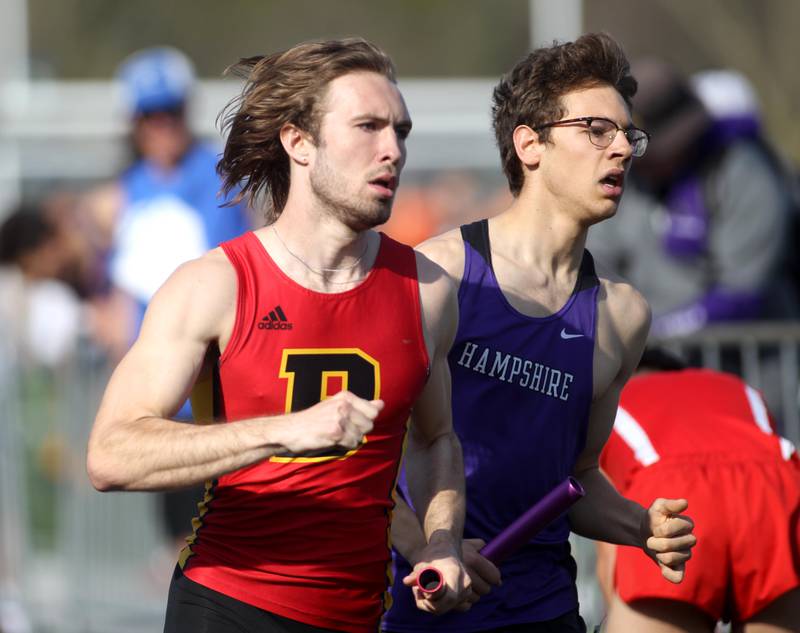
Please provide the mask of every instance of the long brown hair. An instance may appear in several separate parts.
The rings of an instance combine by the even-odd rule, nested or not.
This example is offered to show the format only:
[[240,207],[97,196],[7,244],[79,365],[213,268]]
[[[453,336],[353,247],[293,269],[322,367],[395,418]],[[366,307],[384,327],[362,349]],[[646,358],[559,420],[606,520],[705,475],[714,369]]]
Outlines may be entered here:
[[[494,130],[500,153],[503,170],[508,180],[511,193],[516,197],[521,190],[524,180],[523,170],[514,146],[513,131],[520,125],[527,125],[532,128],[562,118],[566,112],[560,98],[573,90],[601,85],[610,85],[618,91],[630,109],[631,99],[637,90],[637,83],[630,73],[630,65],[621,46],[610,36],[604,33],[585,34],[575,41],[536,49],[516,64],[494,89],[492,113]],[[549,140],[549,128],[540,131],[540,140]]]
[[395,68],[390,58],[376,46],[359,37],[301,43],[288,50],[267,56],[256,56],[242,59],[226,71],[245,79],[245,84],[240,94],[225,107],[218,117],[223,131],[229,134],[217,169],[223,180],[224,194],[239,189],[231,204],[247,199],[252,206],[262,196],[269,196],[266,212],[268,224],[280,215],[287,200],[290,184],[289,159],[280,141],[280,130],[288,122],[307,132],[318,142],[321,103],[325,97],[327,85],[338,77],[352,72],[365,71],[379,73],[395,83]]

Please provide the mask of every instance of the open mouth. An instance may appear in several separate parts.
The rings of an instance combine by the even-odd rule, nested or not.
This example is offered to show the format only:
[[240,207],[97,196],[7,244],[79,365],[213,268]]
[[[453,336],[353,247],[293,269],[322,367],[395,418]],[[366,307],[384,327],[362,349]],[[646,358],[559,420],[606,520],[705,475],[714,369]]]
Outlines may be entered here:
[[394,195],[395,190],[397,189],[398,181],[397,177],[389,175],[383,175],[369,181],[369,184],[375,188],[379,189],[382,194],[390,196]]
[[618,196],[622,194],[624,183],[624,172],[620,171],[614,171],[609,173],[599,181],[606,192],[611,195]]

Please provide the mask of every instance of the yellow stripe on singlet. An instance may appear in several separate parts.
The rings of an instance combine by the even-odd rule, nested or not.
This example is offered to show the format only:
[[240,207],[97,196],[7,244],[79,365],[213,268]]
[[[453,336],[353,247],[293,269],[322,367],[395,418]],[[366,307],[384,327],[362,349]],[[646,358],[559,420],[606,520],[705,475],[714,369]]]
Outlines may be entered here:
[[[218,367],[219,351],[216,345],[211,345],[208,350],[200,372],[190,395],[193,418],[195,424],[211,424],[221,422],[221,405],[219,393],[219,382]],[[213,499],[216,480],[205,482],[205,490],[203,499],[198,503],[198,515],[192,519],[192,533],[186,540],[187,545],[180,552],[178,563],[182,570],[188,559],[193,555],[192,546],[197,540],[199,532],[203,525],[203,518],[208,511],[210,503]]]
[[[387,589],[384,593],[383,598],[384,613],[390,609],[393,603],[390,589],[394,586],[394,567],[391,558],[386,565]],[[390,493],[394,505],[396,504],[397,486],[399,479],[408,442],[408,430],[410,423],[410,417],[406,422],[406,431],[404,436],[400,458],[394,482]],[[393,547],[391,536],[391,526],[393,519],[393,505],[389,513],[389,521],[387,529],[387,545],[390,551]]]
[[193,387],[190,396],[193,418],[196,424],[209,424],[220,421],[221,411],[221,404],[219,396],[219,376],[218,369],[219,351],[215,343],[208,348],[202,367]]
[[192,524],[193,532],[186,540],[187,545],[180,551],[178,563],[181,569],[184,569],[185,563],[194,553],[191,548],[197,540],[198,534],[203,525],[203,518],[208,511],[209,505],[213,498],[213,492],[216,484],[216,480],[205,482],[205,491],[203,500],[198,503],[198,516],[192,519]]

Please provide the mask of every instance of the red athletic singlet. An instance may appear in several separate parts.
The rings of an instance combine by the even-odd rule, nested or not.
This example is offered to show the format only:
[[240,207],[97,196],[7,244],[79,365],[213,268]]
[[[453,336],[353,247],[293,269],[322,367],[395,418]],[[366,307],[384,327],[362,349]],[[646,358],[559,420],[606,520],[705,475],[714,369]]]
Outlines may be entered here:
[[698,541],[681,584],[665,582],[657,566],[636,547],[617,547],[615,582],[617,592],[624,602],[646,599],[674,600],[693,605],[715,620],[722,618],[746,621],[788,591],[800,586],[800,528],[797,518],[800,508],[800,464],[793,444],[775,434],[762,395],[733,375],[702,369],[679,370],[634,376],[624,388],[613,431],[599,462],[623,495],[648,507],[656,497],[687,498]]
[[371,273],[358,287],[341,293],[323,294],[302,287],[283,274],[253,232],[221,245],[238,275],[237,315],[230,342],[219,360],[214,392],[219,416],[228,421],[305,409],[345,388],[366,399],[382,398],[386,404],[365,442],[355,451],[300,458],[276,457],[225,475],[207,485],[207,494],[188,545],[179,560],[187,577],[210,588],[260,608],[310,625],[353,632],[376,631],[385,605],[390,559],[388,535],[392,498],[410,409],[427,380],[428,358],[422,332],[414,251],[382,235],[379,253]]
[[618,488],[624,490],[632,478],[640,469],[664,460],[702,461],[718,456],[728,461],[784,458],[788,459],[795,449],[786,440],[774,434],[774,425],[760,393],[733,375],[704,369],[688,369],[677,372],[656,372],[631,378],[623,390],[613,431],[602,453],[600,464]]

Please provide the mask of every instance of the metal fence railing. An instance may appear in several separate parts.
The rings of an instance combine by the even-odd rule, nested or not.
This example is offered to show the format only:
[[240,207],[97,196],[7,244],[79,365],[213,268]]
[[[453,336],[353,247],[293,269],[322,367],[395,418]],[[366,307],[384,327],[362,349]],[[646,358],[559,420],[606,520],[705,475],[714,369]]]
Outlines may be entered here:
[[[85,473],[85,448],[89,430],[110,370],[106,362],[87,345],[67,365],[55,370],[20,370],[6,361],[11,356],[0,353],[0,569],[0,602],[13,596],[28,615],[34,633],[131,633],[158,631],[162,626],[168,583],[177,555],[161,527],[161,520],[154,495],[125,493],[99,494],[91,488]],[[689,337],[662,342],[695,364],[736,371],[755,387],[763,391],[780,424],[783,435],[800,447],[800,411],[798,403],[800,324],[755,324],[714,327]],[[579,592],[588,624],[598,624],[604,611],[594,579],[594,551],[589,541],[573,539],[579,570]]]
[[53,370],[36,368],[3,373],[0,383],[0,411],[4,412],[0,430],[0,554],[0,599],[16,596],[36,633],[134,633],[161,630],[169,577],[176,558],[175,552],[161,560],[165,546],[153,497],[143,494],[100,494],[92,489],[85,472],[85,449],[88,435],[108,374],[107,362],[87,346],[66,365]]

